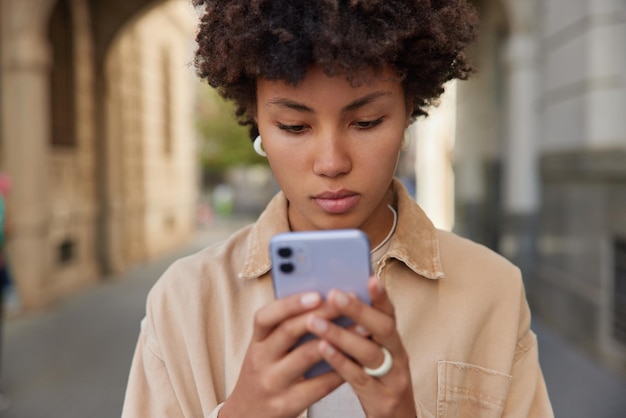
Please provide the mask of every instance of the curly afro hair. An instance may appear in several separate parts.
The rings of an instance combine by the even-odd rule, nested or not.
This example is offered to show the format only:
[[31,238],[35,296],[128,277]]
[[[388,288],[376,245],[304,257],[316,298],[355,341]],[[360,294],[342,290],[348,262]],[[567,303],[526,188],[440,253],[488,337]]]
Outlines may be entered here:
[[194,60],[198,75],[218,90],[223,97],[234,101],[237,107],[236,113],[241,125],[249,125],[252,139],[257,133],[254,117],[256,102],[256,78],[261,77],[296,84],[303,79],[308,68],[316,63],[329,75],[345,75],[350,81],[358,83],[359,75],[370,69],[377,75],[389,64],[401,76],[407,100],[413,107],[413,118],[427,114],[427,108],[434,103],[444,91],[443,84],[452,79],[466,79],[473,70],[465,51],[476,37],[477,15],[474,8],[464,0],[193,0],[195,5],[205,7],[196,39],[198,46]]

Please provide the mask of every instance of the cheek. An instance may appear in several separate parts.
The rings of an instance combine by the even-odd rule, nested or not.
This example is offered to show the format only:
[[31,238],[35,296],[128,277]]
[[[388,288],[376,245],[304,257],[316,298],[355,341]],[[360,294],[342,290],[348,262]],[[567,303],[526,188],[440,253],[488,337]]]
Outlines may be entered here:
[[361,153],[360,161],[370,169],[372,167],[376,167],[380,170],[394,170],[400,155],[400,145],[395,143],[391,144],[387,144],[373,147]]
[[297,179],[303,171],[307,168],[305,160],[299,153],[290,152],[280,149],[275,149],[268,153],[268,162],[276,180],[278,180],[282,187],[284,182],[295,181],[292,179]]

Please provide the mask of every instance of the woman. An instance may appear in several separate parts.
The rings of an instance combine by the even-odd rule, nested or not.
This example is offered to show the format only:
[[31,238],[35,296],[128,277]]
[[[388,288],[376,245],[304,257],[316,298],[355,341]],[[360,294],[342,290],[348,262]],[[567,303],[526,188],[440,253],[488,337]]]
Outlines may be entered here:
[[[241,230],[226,241],[173,264],[151,291],[130,375],[123,417],[222,417],[551,417],[552,413],[538,361],[536,338],[529,328],[530,318],[519,270],[489,250],[447,232],[438,231],[393,176],[409,124],[442,94],[445,81],[466,78],[471,71],[464,52],[475,36],[476,15],[464,0],[356,0],[348,1],[236,0],[194,1],[204,8],[196,58],[199,75],[237,104],[241,123],[249,126],[256,150],[266,156],[281,190],[254,224]],[[370,238],[375,276],[368,282],[371,306],[338,289],[323,296],[312,292],[274,300],[268,248],[269,239],[278,232],[358,227]],[[305,370],[324,358],[335,370],[312,379],[303,379]],[[341,315],[349,316],[357,325],[345,330],[330,320]],[[320,338],[291,349],[306,332],[315,333]]]

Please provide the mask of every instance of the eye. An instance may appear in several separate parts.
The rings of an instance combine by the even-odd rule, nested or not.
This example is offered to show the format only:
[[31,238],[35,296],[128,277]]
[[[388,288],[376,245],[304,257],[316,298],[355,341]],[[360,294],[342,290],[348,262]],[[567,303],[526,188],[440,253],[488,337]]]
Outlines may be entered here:
[[359,129],[364,130],[368,130],[373,128],[379,125],[383,122],[383,117],[374,120],[362,121],[355,122],[354,125]]
[[306,129],[306,125],[286,125],[281,123],[277,123],[278,128],[289,133],[299,135],[297,134],[302,134]]

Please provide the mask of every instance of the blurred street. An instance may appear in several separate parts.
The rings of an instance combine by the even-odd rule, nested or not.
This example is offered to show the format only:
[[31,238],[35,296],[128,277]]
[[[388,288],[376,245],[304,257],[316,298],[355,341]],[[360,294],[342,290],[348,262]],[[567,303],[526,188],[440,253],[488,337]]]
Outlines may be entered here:
[[[96,418],[115,417],[120,415],[127,375],[139,328],[139,323],[144,314],[144,304],[147,292],[164,269],[175,259],[225,237],[235,225],[230,224],[213,227],[199,232],[193,242],[183,249],[160,259],[133,268],[122,277],[111,278],[100,285],[70,297],[47,311],[11,319],[6,324],[4,339],[3,370],[0,380],[0,391],[6,394],[11,404],[6,411],[0,411],[2,418]],[[556,415],[562,418],[626,418],[626,380],[600,367],[537,320],[533,326],[539,337],[541,361]]]

